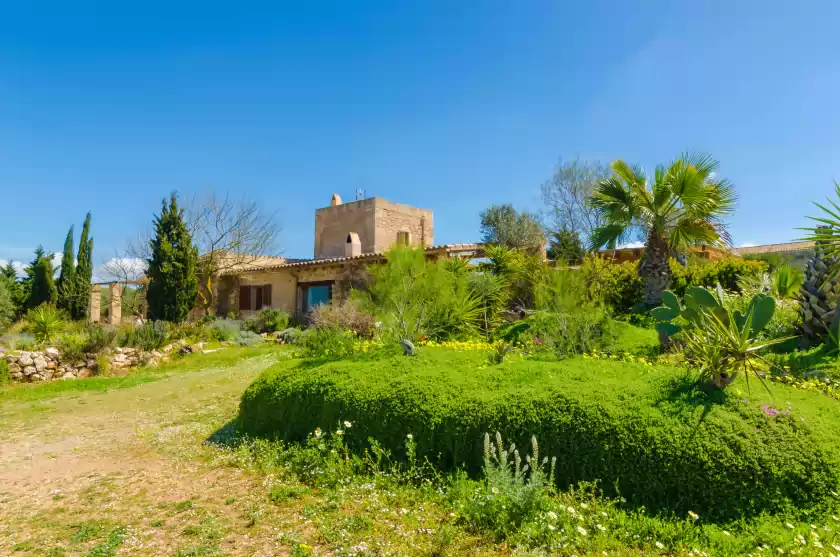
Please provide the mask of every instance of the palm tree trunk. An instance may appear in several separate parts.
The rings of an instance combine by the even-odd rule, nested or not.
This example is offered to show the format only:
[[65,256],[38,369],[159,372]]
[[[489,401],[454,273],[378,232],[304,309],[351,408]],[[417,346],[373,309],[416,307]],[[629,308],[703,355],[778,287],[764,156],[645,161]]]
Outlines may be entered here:
[[639,266],[639,275],[645,280],[644,295],[644,304],[651,307],[661,305],[662,301],[662,293],[671,285],[672,275],[669,262],[670,251],[666,239],[652,231],[648,236],[644,253]]

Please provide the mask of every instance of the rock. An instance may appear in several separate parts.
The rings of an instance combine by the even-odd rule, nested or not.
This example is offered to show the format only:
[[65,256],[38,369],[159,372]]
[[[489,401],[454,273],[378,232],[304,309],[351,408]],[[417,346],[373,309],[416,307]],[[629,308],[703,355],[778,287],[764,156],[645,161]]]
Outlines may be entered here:
[[67,372],[62,375],[62,379],[74,379],[76,376],[71,372]]
[[30,380],[34,382],[39,381],[43,381],[44,379],[45,378],[41,375],[36,373],[30,376]]
[[77,377],[82,378],[84,378],[91,377],[92,373],[90,369],[86,368],[81,368],[77,373]]
[[19,361],[20,365],[24,366],[24,367],[28,366],[32,366],[34,362],[32,356],[27,352],[22,352]]
[[121,353],[118,353],[113,356],[113,363],[118,364],[126,363],[128,362],[128,358],[125,354]]
[[115,353],[118,354],[122,354],[124,350],[122,347],[118,347],[115,349]]
[[404,355],[409,356],[415,356],[415,348],[413,343],[408,339],[401,339],[401,343],[404,353]]
[[33,359],[34,366],[39,373],[47,368],[47,361],[45,357],[40,355]]
[[60,358],[60,352],[55,348],[51,347],[46,349],[45,349],[44,353],[47,357],[52,359],[57,360]]
[[36,373],[37,369],[33,366],[27,366],[23,368],[23,372],[25,376],[30,376]]
[[19,364],[15,363],[11,363],[8,365],[9,371],[12,374],[18,374],[22,373],[22,368]]
[[183,356],[194,352],[194,350],[192,346],[184,346],[178,351],[179,355]]
[[50,360],[50,361],[47,362],[47,369],[54,370],[57,368],[57,365],[55,361]]
[[91,368],[96,367],[97,363],[97,359],[87,359],[86,361],[79,366],[77,367],[86,367]]
[[208,349],[206,350],[202,350],[202,353],[205,354],[213,353],[219,351],[219,349]]
[[161,359],[163,356],[164,355],[160,352],[156,350],[151,352],[151,357],[154,359]]

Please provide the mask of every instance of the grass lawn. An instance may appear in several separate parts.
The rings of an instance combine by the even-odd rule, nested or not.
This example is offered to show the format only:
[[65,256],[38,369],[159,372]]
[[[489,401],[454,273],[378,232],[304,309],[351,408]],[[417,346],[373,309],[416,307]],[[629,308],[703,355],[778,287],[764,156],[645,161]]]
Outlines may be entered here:
[[[288,362],[282,348],[257,347],[189,357],[168,366],[127,376],[8,387],[0,391],[0,555],[159,555],[184,556],[255,555],[602,555],[737,555],[799,551],[804,555],[830,555],[840,524],[831,515],[759,517],[716,524],[687,517],[660,518],[631,505],[578,490],[553,495],[533,519],[505,538],[494,527],[479,524],[469,510],[488,503],[492,494],[484,483],[412,468],[381,455],[362,459],[344,452],[343,437],[362,436],[363,423],[353,424],[342,437],[311,438],[307,446],[231,437],[242,393],[262,372],[273,366],[299,374],[313,374],[339,364]],[[585,395],[593,376],[603,380],[602,397],[617,400],[653,396],[637,378],[673,374],[674,370],[634,364],[576,359],[567,363],[565,389]],[[771,385],[775,405],[790,406],[815,429],[835,427],[838,414],[818,409],[811,395]],[[524,376],[547,378],[545,362],[510,362],[507,373],[488,367],[480,370],[506,389]],[[478,362],[486,355],[424,349],[417,362]],[[751,393],[732,393],[752,412],[771,400],[754,384]],[[361,373],[363,363],[345,362],[338,375]],[[466,378],[452,387],[467,390],[473,386]],[[690,413],[698,418],[702,405]]]

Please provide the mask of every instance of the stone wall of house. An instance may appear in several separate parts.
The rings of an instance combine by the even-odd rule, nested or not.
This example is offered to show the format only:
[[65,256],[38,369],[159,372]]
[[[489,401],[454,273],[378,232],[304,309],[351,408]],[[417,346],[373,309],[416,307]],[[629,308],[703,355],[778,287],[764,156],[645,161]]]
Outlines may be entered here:
[[370,198],[346,203],[341,203],[328,207],[317,209],[315,215],[315,246],[314,255],[316,259],[327,258],[344,257],[346,248],[348,234],[352,232],[358,234],[362,253],[370,253],[375,251],[375,232],[376,198]]
[[410,245],[429,247],[433,245],[433,215],[431,211],[385,200],[380,198],[370,198],[346,203],[339,202],[327,207],[315,210],[315,259],[341,257],[346,255],[347,238],[350,233],[358,234],[362,253],[384,252],[397,243],[399,232],[408,233]]
[[398,233],[403,232],[408,233],[409,244],[413,246],[431,247],[433,243],[433,215],[431,211],[381,199],[375,199],[376,204],[375,217],[375,240],[374,251],[381,252],[386,251],[398,243]]

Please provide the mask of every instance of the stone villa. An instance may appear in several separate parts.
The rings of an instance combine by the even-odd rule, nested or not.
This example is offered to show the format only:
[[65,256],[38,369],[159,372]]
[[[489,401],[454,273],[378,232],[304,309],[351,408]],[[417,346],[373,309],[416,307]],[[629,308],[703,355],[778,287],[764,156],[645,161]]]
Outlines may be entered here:
[[429,258],[455,255],[472,257],[480,255],[482,246],[477,244],[434,245],[433,215],[431,211],[389,201],[375,197],[345,203],[334,193],[329,206],[315,210],[314,258],[302,260],[279,257],[265,257],[255,262],[223,273],[215,281],[216,314],[222,316],[234,313],[246,318],[263,308],[276,308],[291,314],[305,315],[313,306],[346,296],[350,289],[367,279],[367,265],[383,261],[385,252],[394,245],[423,246]]
[[[305,315],[312,307],[347,295],[353,286],[358,286],[368,279],[367,266],[385,260],[385,252],[394,245],[423,246],[429,258],[455,256],[475,258],[483,255],[483,246],[479,244],[434,245],[433,215],[431,211],[389,201],[375,197],[344,203],[338,194],[333,194],[329,206],[315,210],[314,258],[310,259],[295,259],[265,256],[224,271],[213,280],[216,315],[226,316],[232,313],[246,319],[263,308],[275,308],[293,315]],[[109,290],[108,323],[119,324],[122,318],[121,287],[146,284],[146,278],[135,281],[92,284],[90,311],[90,321],[100,322],[102,286],[108,285]],[[203,309],[197,306],[189,318],[197,319],[203,316]]]

